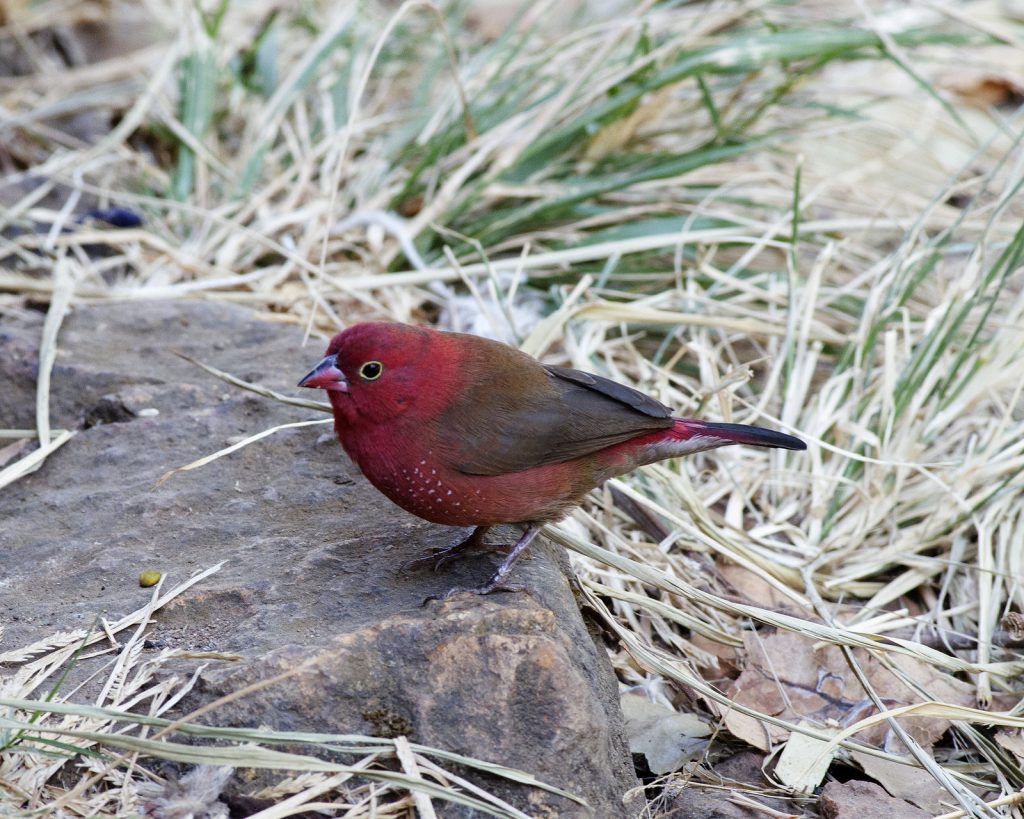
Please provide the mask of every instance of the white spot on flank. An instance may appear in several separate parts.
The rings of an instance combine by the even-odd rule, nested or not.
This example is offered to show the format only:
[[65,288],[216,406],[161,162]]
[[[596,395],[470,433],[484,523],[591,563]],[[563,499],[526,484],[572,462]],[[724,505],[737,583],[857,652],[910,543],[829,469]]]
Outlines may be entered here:
[[447,493],[448,496],[452,495],[452,490],[448,490]]
[[421,460],[420,464],[422,465],[426,465],[426,460]]
[[430,489],[427,494],[430,495],[432,495],[436,493],[436,490],[432,489]]

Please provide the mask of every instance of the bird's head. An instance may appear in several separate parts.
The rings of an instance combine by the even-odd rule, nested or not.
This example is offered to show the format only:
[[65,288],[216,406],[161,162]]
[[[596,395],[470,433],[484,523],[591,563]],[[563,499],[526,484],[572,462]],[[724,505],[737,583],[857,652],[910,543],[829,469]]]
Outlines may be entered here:
[[406,413],[415,405],[433,404],[444,390],[447,373],[451,372],[451,352],[444,343],[444,335],[438,332],[396,323],[376,322],[355,325],[334,336],[323,359],[297,386],[326,389],[336,416],[350,424],[386,422]]

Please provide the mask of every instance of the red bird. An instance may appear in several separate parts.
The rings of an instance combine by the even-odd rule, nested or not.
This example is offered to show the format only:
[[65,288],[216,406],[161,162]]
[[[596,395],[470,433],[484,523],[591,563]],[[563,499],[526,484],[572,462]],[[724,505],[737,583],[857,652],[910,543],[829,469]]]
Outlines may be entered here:
[[705,422],[673,417],[670,408],[631,388],[586,372],[543,364],[515,348],[485,338],[390,323],[364,323],[350,327],[333,338],[322,361],[298,385],[326,390],[334,413],[336,434],[347,454],[376,488],[405,510],[434,523],[477,527],[466,541],[439,554],[444,557],[481,542],[486,529],[498,523],[521,523],[527,528],[490,580],[479,589],[453,589],[485,594],[497,588],[545,523],[560,519],[596,485],[646,464],[732,444],[802,450],[807,446],[797,437],[746,425]]

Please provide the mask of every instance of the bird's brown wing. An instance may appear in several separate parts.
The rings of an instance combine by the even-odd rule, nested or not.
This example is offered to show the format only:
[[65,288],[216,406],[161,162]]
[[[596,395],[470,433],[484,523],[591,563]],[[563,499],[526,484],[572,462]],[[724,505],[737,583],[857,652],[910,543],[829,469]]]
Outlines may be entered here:
[[557,379],[585,388],[615,401],[653,418],[670,418],[672,413],[671,409],[645,394],[635,389],[603,377],[577,370],[549,365],[542,365],[545,371]]
[[477,388],[469,391],[442,421],[453,465],[462,473],[486,476],[505,474],[579,458],[646,433],[672,426],[671,410],[643,393],[600,376],[562,367],[544,366],[515,350],[513,356],[489,357],[490,376]]

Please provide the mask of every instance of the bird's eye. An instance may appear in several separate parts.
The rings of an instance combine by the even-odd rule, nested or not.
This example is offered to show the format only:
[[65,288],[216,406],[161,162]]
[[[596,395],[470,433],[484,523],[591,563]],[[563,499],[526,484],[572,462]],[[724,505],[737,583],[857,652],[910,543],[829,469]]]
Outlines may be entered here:
[[363,364],[359,369],[359,373],[360,377],[367,381],[373,381],[379,378],[383,371],[383,365],[378,361],[370,361]]

